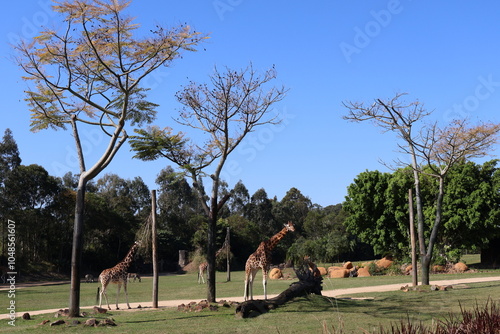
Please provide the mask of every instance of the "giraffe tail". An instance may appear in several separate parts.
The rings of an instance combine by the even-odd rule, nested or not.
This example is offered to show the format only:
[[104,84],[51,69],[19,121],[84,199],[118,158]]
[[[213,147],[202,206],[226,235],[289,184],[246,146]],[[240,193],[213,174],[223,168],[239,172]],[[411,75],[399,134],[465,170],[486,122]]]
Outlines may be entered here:
[[98,305],[99,301],[99,297],[100,287],[97,287],[96,302],[95,304]]

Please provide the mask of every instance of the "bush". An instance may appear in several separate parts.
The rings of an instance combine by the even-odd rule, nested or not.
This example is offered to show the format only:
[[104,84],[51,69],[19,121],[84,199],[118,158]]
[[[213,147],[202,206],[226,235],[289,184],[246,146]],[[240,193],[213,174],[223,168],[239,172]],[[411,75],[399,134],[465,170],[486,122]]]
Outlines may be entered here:
[[380,334],[467,334],[487,334],[500,333],[500,310],[496,303],[490,299],[486,303],[482,308],[478,304],[471,310],[464,310],[460,304],[461,316],[450,315],[446,320],[439,321],[435,329],[427,327],[421,323],[414,324],[408,319],[405,321],[401,321],[400,325],[392,325],[390,330],[380,328]]

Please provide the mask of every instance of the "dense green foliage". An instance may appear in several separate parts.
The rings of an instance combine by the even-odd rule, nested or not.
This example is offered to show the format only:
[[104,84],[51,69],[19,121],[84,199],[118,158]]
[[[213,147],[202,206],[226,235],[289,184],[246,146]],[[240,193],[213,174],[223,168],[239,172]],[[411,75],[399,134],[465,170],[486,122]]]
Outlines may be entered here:
[[[457,261],[466,250],[477,250],[487,245],[489,240],[499,234],[498,230],[500,195],[500,171],[496,166],[498,160],[491,160],[481,165],[471,162],[467,162],[455,165],[450,171],[446,179],[447,184],[443,204],[443,225],[438,235],[438,242],[435,249],[436,261]],[[349,187],[344,208],[349,214],[345,222],[347,230],[363,241],[373,246],[377,254],[391,253],[401,258],[409,256],[409,217],[408,190],[412,187],[413,179],[409,169],[400,169],[391,174],[377,171],[367,171],[360,174]],[[424,214],[426,224],[431,227],[435,219],[434,201],[438,184],[436,179],[425,174],[421,175],[422,198],[425,210]]]
[[[231,230],[232,269],[242,269],[247,258],[257,247],[259,243],[279,231],[287,220],[293,221],[297,230],[283,239],[273,252],[273,263],[278,264],[290,260],[297,260],[306,255],[319,262],[358,261],[390,253],[403,260],[409,255],[408,190],[413,184],[411,172],[403,169],[390,173],[368,171],[361,173],[349,187],[345,203],[322,207],[314,204],[296,188],[291,188],[282,199],[270,198],[263,187],[251,195],[241,180],[231,189],[221,187],[221,196],[231,191],[231,198],[221,210],[217,226],[216,244],[218,248],[224,243],[227,227]],[[19,150],[11,132],[7,129],[0,146],[0,220],[15,220],[17,230],[18,260],[26,270],[36,272],[42,268],[32,267],[32,263],[43,263],[44,270],[69,273],[76,185],[79,177],[68,173],[61,178],[52,176],[40,165],[22,165]],[[97,273],[123,257],[133,240],[139,238],[151,212],[150,190],[139,176],[131,180],[124,179],[117,175],[107,174],[89,184],[86,202],[83,261],[84,271]],[[496,224],[500,217],[500,172],[494,159],[481,165],[470,162],[457,165],[449,172],[443,206],[443,224],[436,249],[437,261],[455,261],[467,250],[476,250],[498,235]],[[158,195],[159,255],[163,271],[177,270],[178,250],[185,249],[191,256],[204,255],[207,235],[207,221],[194,189],[181,174],[168,165],[157,175]],[[433,202],[437,185],[435,178],[422,176],[422,198],[427,203]],[[150,259],[148,253],[142,253],[133,270],[150,271]],[[6,244],[6,231],[3,223],[0,247],[2,254],[0,264],[5,264]],[[424,218],[429,226],[434,220],[431,205]],[[223,254],[217,261],[220,270],[224,270],[226,261]]]
[[[273,263],[283,263],[287,258],[300,258],[306,255],[312,256],[315,260],[333,261],[349,249],[348,237],[342,225],[344,214],[340,205],[324,208],[315,205],[296,188],[291,188],[281,200],[270,198],[262,187],[251,196],[241,180],[230,191],[225,184],[221,189],[221,196],[231,191],[232,196],[220,213],[217,231],[217,247],[222,246],[228,226],[231,232],[233,268],[241,268],[249,255],[256,249],[259,243],[279,231],[285,222],[293,220],[297,231],[280,242],[273,253]],[[15,221],[17,227],[18,261],[29,271],[37,272],[40,268],[30,267],[31,263],[42,263],[51,271],[68,273],[70,268],[75,196],[78,176],[68,173],[62,177],[52,177],[41,165],[22,166],[19,150],[11,132],[7,130],[0,144],[0,168],[3,172],[0,181],[0,218],[5,221],[9,219]],[[140,238],[151,211],[150,190],[139,176],[129,181],[113,174],[106,174],[95,181],[90,182],[87,188],[84,237],[83,268],[85,272],[97,273],[121,259],[135,239]],[[157,205],[158,209],[159,257],[163,270],[177,270],[178,250],[185,249],[191,254],[204,254],[207,237],[207,220],[194,189],[183,176],[167,165],[159,174],[156,180],[158,187]],[[133,270],[150,271],[149,254],[143,253]],[[1,249],[5,255],[6,235],[4,229],[1,240]],[[225,262],[222,256],[219,262],[223,266]],[[0,264],[4,264],[6,258],[2,258]]]

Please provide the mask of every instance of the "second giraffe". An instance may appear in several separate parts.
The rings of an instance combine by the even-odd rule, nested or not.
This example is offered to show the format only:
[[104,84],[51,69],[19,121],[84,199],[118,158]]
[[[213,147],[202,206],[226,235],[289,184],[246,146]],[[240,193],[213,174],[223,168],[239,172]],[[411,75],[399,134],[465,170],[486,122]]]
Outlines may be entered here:
[[267,276],[271,263],[271,251],[277,244],[287,233],[289,231],[295,231],[294,225],[290,222],[284,224],[283,229],[268,240],[260,243],[256,251],[250,255],[246,262],[245,269],[245,283],[244,300],[253,299],[253,284],[256,274],[260,268],[262,269],[263,277],[264,299],[267,299]]

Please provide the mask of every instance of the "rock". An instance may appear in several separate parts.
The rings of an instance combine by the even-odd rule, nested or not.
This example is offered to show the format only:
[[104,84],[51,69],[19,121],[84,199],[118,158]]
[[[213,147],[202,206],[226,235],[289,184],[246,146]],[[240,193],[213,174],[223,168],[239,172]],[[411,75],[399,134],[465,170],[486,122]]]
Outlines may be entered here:
[[115,322],[111,319],[110,318],[106,318],[99,322],[98,326],[117,326]]
[[77,319],[73,319],[70,325],[68,326],[74,326],[72,327],[77,326],[82,323],[78,320]]
[[84,326],[88,326],[95,327],[99,324],[99,321],[94,318],[91,318],[85,321]]
[[410,265],[406,266],[403,271],[403,272],[405,275],[409,275],[412,274],[413,267],[410,263]]
[[328,272],[327,271],[325,267],[317,267],[321,275],[323,276],[327,275]]
[[269,273],[269,278],[272,279],[279,279],[283,277],[282,271],[278,268],[273,268]]
[[363,267],[358,269],[358,277],[367,277],[371,276],[371,275],[367,267]]
[[445,267],[441,265],[435,265],[432,267],[432,271],[435,272],[443,272],[445,271]]
[[329,276],[327,277],[332,278],[344,278],[349,277],[349,272],[351,272],[347,269],[339,267],[330,267],[328,272]]
[[454,268],[456,271],[461,273],[467,271],[468,269],[467,265],[462,262],[461,262],[454,264]]
[[389,268],[393,263],[394,262],[391,257],[385,257],[381,259],[377,261],[376,260],[376,265],[380,268],[385,269]]
[[28,313],[24,313],[22,316],[23,319],[26,320],[31,320],[30,314]]
[[65,324],[65,321],[63,320],[58,320],[53,322],[49,325],[51,326],[55,326]]
[[346,261],[343,265],[343,268],[348,269],[352,269],[353,267],[353,266],[352,262],[348,261],[347,263]]
[[107,309],[98,307],[96,306],[93,307],[94,313],[97,313],[102,314],[107,313]]

